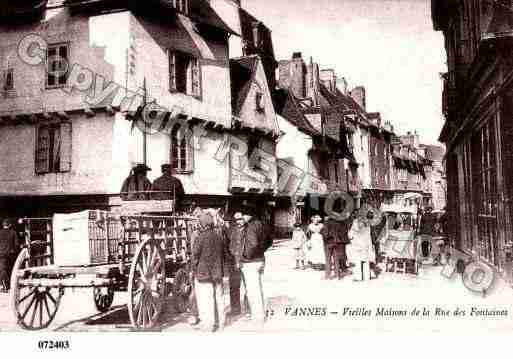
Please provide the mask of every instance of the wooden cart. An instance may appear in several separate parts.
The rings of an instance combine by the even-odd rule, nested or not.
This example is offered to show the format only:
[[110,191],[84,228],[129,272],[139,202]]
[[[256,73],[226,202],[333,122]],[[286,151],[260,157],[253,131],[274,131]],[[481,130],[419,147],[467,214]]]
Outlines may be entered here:
[[385,233],[381,241],[381,247],[385,253],[385,267],[387,272],[410,274],[418,274],[421,263],[418,257],[418,240],[416,236],[416,211],[413,207],[399,206],[388,206],[384,205],[381,209],[387,220],[385,228]]
[[92,288],[92,296],[97,309],[101,312],[107,311],[113,303],[114,293],[120,291],[128,291],[128,311],[131,323],[134,328],[146,329],[154,327],[162,311],[164,299],[169,293],[169,289],[177,296],[187,296],[191,288],[189,281],[188,267],[190,255],[190,235],[196,220],[191,217],[135,215],[116,215],[110,212],[93,210],[69,215],[56,215],[52,218],[36,218],[24,219],[26,244],[16,260],[11,277],[11,305],[20,327],[31,330],[44,329],[50,325],[56,315],[62,297],[68,288]]

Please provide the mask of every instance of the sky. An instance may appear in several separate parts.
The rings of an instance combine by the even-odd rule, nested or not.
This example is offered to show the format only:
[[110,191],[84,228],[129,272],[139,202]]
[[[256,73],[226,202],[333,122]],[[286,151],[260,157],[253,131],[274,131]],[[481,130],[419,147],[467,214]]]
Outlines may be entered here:
[[446,58],[442,33],[434,31],[431,23],[430,0],[242,0],[242,6],[272,29],[275,53],[278,60],[290,59],[293,52],[301,51],[306,62],[311,58],[322,68],[335,68],[338,77],[345,77],[351,88],[362,84],[366,89],[367,112],[380,112],[383,120],[391,121],[397,134],[417,130],[422,142],[428,144],[438,144],[438,138],[443,122],[441,107],[442,82],[439,74],[446,71]]

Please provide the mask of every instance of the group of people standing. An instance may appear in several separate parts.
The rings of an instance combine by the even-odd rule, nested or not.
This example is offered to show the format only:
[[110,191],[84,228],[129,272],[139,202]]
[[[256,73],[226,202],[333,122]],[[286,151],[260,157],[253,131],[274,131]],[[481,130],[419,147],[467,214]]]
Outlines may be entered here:
[[228,226],[224,223],[216,223],[215,216],[204,210],[199,216],[199,227],[193,234],[191,238],[192,246],[191,267],[194,283],[192,302],[192,319],[191,323],[206,331],[223,330],[226,320],[223,287],[223,278],[229,278],[230,288],[230,313],[236,315],[241,313],[240,292],[240,286],[244,287],[248,308],[247,319],[259,325],[263,324],[265,320],[265,303],[262,285],[262,278],[265,266],[265,253],[272,245],[273,241],[269,228],[257,218],[249,214],[235,213],[234,218],[234,224]]
[[347,275],[352,274],[354,282],[371,279],[371,269],[375,278],[380,273],[376,265],[379,254],[378,238],[382,228],[382,222],[377,226],[371,226],[371,221],[374,213],[369,212],[365,218],[355,214],[343,221],[328,217],[324,223],[320,215],[314,215],[305,232],[300,223],[296,223],[292,236],[296,269],[306,269],[307,264],[315,270],[325,270],[324,279],[341,279]]

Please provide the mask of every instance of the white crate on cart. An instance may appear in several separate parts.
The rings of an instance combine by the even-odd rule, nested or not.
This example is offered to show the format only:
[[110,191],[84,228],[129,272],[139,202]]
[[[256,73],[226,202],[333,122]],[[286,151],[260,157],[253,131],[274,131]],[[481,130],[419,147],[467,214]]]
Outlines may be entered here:
[[53,240],[54,264],[58,266],[78,266],[91,264],[91,257],[89,241],[89,230],[88,226],[89,220],[89,210],[81,212],[68,214],[54,214],[52,222],[53,228]]

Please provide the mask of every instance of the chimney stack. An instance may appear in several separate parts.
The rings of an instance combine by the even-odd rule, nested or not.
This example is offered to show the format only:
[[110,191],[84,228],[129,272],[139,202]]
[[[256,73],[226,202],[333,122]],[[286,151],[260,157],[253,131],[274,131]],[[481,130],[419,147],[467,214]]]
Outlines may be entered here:
[[306,65],[302,57],[301,52],[294,52],[292,56],[292,60],[285,60],[279,61],[279,87],[290,90],[297,98],[306,98]]
[[331,92],[335,92],[337,83],[337,78],[334,70],[332,69],[324,69],[320,71],[320,80],[323,85]]
[[365,88],[362,86],[358,86],[351,90],[349,94],[360,106],[364,110],[366,110],[366,99]]
[[320,84],[320,75],[319,68],[318,64],[313,62],[313,58],[311,56],[310,60],[310,64],[308,65],[308,69],[306,89],[306,96],[311,98],[314,106],[318,106],[318,98],[317,94],[319,93],[320,89],[319,90]]
[[337,84],[336,84],[338,89],[345,95],[347,95],[347,89],[348,85],[347,80],[343,77],[338,79],[337,80]]

